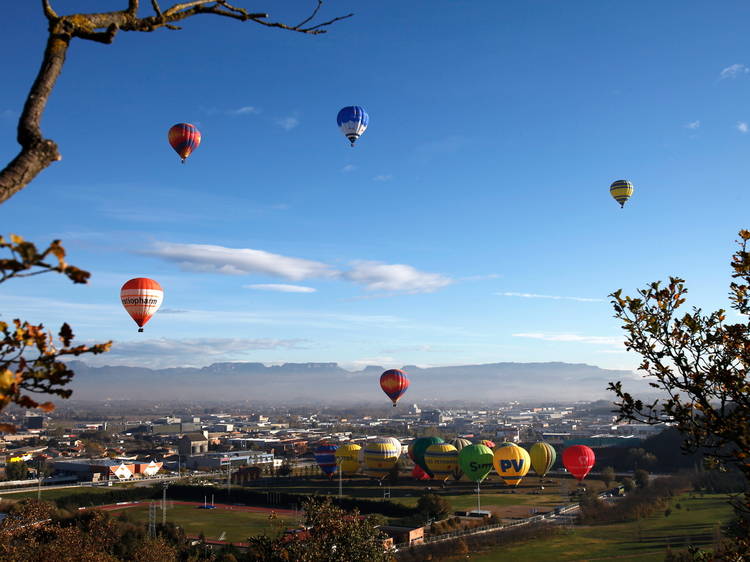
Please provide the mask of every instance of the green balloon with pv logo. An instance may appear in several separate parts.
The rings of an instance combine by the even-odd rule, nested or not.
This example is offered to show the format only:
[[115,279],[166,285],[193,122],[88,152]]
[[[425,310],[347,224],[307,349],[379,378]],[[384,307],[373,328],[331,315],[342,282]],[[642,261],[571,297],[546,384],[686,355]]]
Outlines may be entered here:
[[485,445],[481,444],[474,444],[466,446],[460,450],[458,455],[459,465],[465,476],[473,482],[479,483],[484,480],[493,468],[493,453],[491,449]]

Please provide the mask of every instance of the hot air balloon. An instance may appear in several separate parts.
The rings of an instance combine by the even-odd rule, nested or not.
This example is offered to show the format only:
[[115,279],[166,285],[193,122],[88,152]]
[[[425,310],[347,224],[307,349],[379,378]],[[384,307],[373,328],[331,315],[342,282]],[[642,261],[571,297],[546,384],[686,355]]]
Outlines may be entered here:
[[439,437],[422,437],[414,440],[409,448],[409,455],[416,465],[420,466],[426,473],[432,477],[433,473],[426,464],[424,455],[428,447],[435,444],[444,443],[443,439]]
[[128,281],[122,286],[120,294],[122,304],[139,327],[138,332],[144,332],[143,327],[157,311],[163,300],[163,290],[159,283],[151,279],[145,278],[135,278]]
[[530,458],[528,452],[524,449],[514,444],[499,447],[494,451],[493,458],[493,465],[498,473],[508,485],[515,486],[520,482],[527,473],[530,467]]
[[337,123],[342,132],[349,140],[353,148],[357,139],[364,133],[369,123],[369,117],[366,111],[361,106],[347,106],[340,110],[337,117]]
[[183,164],[192,152],[200,145],[201,139],[201,134],[194,125],[187,123],[178,123],[170,128],[168,135],[168,142],[180,157]]
[[380,385],[385,394],[393,401],[393,407],[396,407],[397,403],[400,398],[406,391],[409,386],[409,379],[404,371],[397,369],[391,369],[384,372],[380,378]]
[[417,465],[415,465],[412,471],[412,477],[413,477],[417,480],[423,481],[428,480],[430,480],[430,476],[423,470]]
[[556,460],[556,451],[551,445],[545,442],[536,442],[530,449],[529,453],[531,460],[531,465],[533,469],[540,478],[543,478],[553,466]]
[[314,451],[314,457],[318,465],[324,474],[331,478],[337,469],[336,455],[335,455],[338,445],[327,443],[321,443]]
[[633,184],[627,180],[617,180],[610,185],[610,193],[615,200],[624,208],[624,205],[632,195],[634,190]]
[[482,444],[490,448],[490,449],[494,449],[496,446],[495,442],[494,442],[490,440],[481,440],[477,442],[479,443],[477,444]]
[[400,455],[400,449],[395,446],[392,441],[387,438],[376,438],[366,443],[364,449],[364,458],[365,474],[381,479],[388,475],[391,470],[396,464]]
[[574,445],[567,448],[563,451],[562,460],[565,467],[579,482],[583,480],[595,464],[595,455],[593,450],[587,446],[583,445]]
[[451,440],[448,442],[452,445],[460,452],[463,448],[472,444],[468,439],[460,438],[455,438]]
[[351,475],[356,473],[360,467],[359,452],[363,449],[359,444],[349,443],[340,446],[336,449],[335,454],[336,461],[344,475]]
[[484,480],[491,470],[493,465],[493,451],[488,447],[481,444],[474,444],[466,446],[459,451],[458,459],[460,468],[466,477],[477,484],[477,509],[481,509],[480,494],[480,483]]
[[454,475],[458,469],[458,452],[456,448],[447,443],[439,443],[428,446],[424,454],[425,463],[432,473],[434,478],[438,480],[445,480]]

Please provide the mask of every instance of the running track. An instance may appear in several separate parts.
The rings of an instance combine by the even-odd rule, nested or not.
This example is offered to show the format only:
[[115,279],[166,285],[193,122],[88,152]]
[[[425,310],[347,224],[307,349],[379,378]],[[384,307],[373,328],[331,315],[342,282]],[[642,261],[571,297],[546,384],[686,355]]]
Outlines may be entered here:
[[[222,510],[251,512],[271,514],[272,512],[278,515],[292,517],[300,513],[293,510],[285,509],[235,505],[225,504],[214,504],[216,509]],[[159,504],[162,500],[153,500],[153,502],[146,501],[122,503],[123,504],[112,504],[87,508],[88,509],[98,509],[106,511],[114,511],[155,503]],[[200,502],[191,502],[172,500],[168,500],[170,505],[203,506],[204,504]]]

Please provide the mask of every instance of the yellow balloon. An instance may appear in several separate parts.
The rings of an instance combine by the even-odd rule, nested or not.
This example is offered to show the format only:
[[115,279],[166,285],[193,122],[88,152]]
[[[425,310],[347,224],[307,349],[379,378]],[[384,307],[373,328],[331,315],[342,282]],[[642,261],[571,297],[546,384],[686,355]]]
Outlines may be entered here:
[[458,450],[453,445],[446,443],[437,443],[429,446],[424,453],[425,463],[434,476],[435,480],[445,480],[450,477],[455,475],[458,470]]
[[351,443],[340,446],[335,453],[336,460],[343,474],[352,475],[358,471],[360,464],[358,456],[361,449],[361,445]]
[[396,464],[401,453],[400,448],[396,446],[390,438],[377,438],[366,443],[364,449],[364,471],[366,475],[383,479]]
[[496,448],[493,454],[493,466],[497,472],[508,485],[516,486],[528,472],[530,467],[531,461],[529,454],[525,449],[514,444],[510,444]]

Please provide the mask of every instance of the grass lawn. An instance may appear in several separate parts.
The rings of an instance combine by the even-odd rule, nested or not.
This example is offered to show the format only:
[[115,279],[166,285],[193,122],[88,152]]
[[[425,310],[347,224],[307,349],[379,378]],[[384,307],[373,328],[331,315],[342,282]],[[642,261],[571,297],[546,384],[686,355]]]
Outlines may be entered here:
[[[730,520],[733,511],[727,503],[727,494],[706,494],[704,498],[685,495],[673,500],[671,515],[667,517],[660,513],[642,521],[596,526],[573,527],[567,535],[525,543],[470,555],[469,559],[484,562],[509,559],[518,562],[546,560],[579,562],[616,559],[623,562],[662,562],[668,545],[676,550],[683,549],[690,545],[711,546],[715,524]],[[464,556],[455,558],[456,561],[468,559]],[[681,510],[675,507],[676,503],[681,503]]]
[[[271,535],[275,535],[290,527],[294,527],[298,523],[292,518],[277,518],[273,523],[269,518],[268,514],[220,509],[200,509],[194,506],[175,505],[167,510],[167,520],[174,523],[183,529],[187,535],[199,535],[202,531],[207,539],[218,539],[222,533],[226,533],[224,540],[236,542],[245,541],[250,536],[265,533]],[[110,512],[111,516],[116,516],[120,513],[125,513],[135,521],[148,523],[148,504],[143,504],[120,511]],[[161,509],[157,509],[157,522],[161,522],[162,513]]]
[[[41,499],[46,500],[53,500],[61,497],[84,493],[90,493],[97,494],[109,492],[116,488],[110,487],[101,487],[77,486],[75,487],[46,490],[42,487],[41,494]],[[10,493],[0,491],[0,498],[7,500],[18,500],[26,498],[30,498],[37,499],[37,488],[33,488],[26,491]]]

